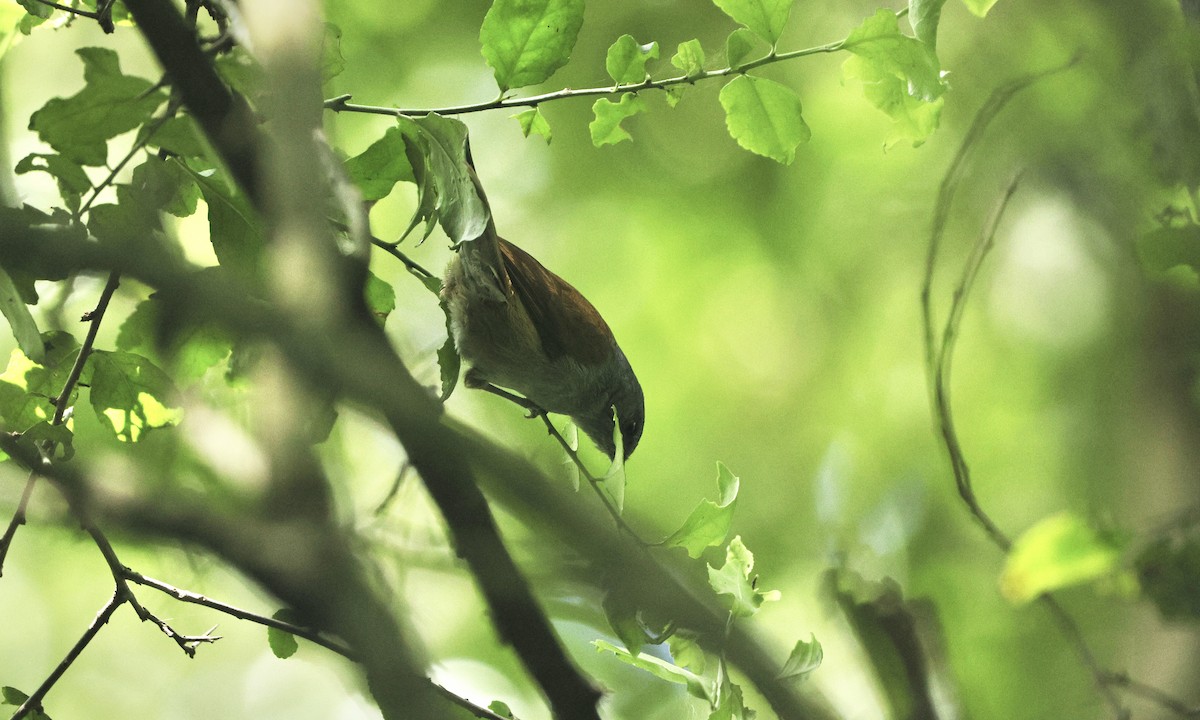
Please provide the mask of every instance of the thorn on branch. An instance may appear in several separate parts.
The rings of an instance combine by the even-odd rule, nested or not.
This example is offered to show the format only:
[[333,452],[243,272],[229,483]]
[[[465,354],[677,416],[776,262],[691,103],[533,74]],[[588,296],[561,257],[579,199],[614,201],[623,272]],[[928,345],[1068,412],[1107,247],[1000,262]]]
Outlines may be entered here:
[[323,103],[324,108],[332,110],[335,112],[342,112],[346,110],[347,102],[352,98],[352,94],[344,94],[327,100]]

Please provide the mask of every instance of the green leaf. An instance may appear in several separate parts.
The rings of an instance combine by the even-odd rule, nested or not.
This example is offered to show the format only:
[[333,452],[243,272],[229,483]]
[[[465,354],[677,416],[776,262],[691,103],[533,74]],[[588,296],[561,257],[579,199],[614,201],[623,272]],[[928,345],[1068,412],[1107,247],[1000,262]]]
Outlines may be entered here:
[[909,8],[908,19],[916,37],[931,48],[936,49],[937,32],[942,8],[946,0],[909,0]]
[[90,180],[80,164],[57,154],[33,154],[25,156],[13,169],[17,175],[33,172],[44,172],[52,176],[55,180],[61,196],[68,207],[73,211],[79,208],[82,195],[92,189]]
[[671,59],[672,65],[682,71],[686,77],[694,79],[704,75],[705,54],[699,40],[692,39],[678,45],[676,54]]
[[[192,118],[182,115],[177,115],[161,124],[146,141],[148,146],[158,148],[174,155],[186,158],[206,158],[205,146]],[[144,127],[139,133],[139,139],[143,138],[146,132]]]
[[1110,574],[1115,570],[1120,559],[1121,549],[1115,539],[1097,532],[1081,519],[1065,511],[1043,519],[1030,528],[1015,541],[1007,557],[1000,580],[1001,592],[1012,603],[1026,603],[1043,593],[1071,585],[1087,582]]
[[756,713],[745,706],[743,695],[741,687],[732,682],[727,671],[719,672],[720,680],[719,689],[713,711],[709,716],[709,720],[754,720]]
[[823,660],[823,649],[820,643],[815,639],[815,635],[810,635],[811,640],[807,642],[801,640],[797,642],[783,668],[777,677],[781,679],[796,679],[801,680],[805,679],[820,666]]
[[598,99],[593,106],[594,119],[588,126],[594,146],[599,147],[608,144],[615,144],[625,140],[633,139],[621,125],[624,120],[646,110],[645,101],[633,93],[624,93],[617,104],[605,98]]
[[166,97],[160,90],[151,92],[152,82],[121,74],[117,52],[102,48],[82,48],[76,51],[83,61],[86,87],[71,98],[53,98],[31,116],[29,129],[37,132],[40,138],[66,158],[83,165],[103,166],[107,159],[107,140],[137,127],[145,122]]
[[607,50],[606,61],[606,70],[617,85],[643,82],[647,76],[645,66],[648,60],[659,58],[659,46],[656,41],[643,45],[638,43],[632,35],[624,34]]
[[633,654],[626,650],[603,640],[596,640],[591,643],[600,652],[610,652],[623,662],[669,682],[686,686],[690,695],[709,702],[714,697],[715,689],[712,681],[656,657],[644,654]]
[[111,430],[118,439],[124,442],[135,442],[141,439],[147,430],[177,424],[182,416],[182,409],[177,405],[178,391],[169,376],[145,357],[124,351],[109,352],[96,350],[87,361],[92,369],[90,401],[102,423]]
[[534,107],[512,116],[519,122],[523,134],[527,139],[531,133],[535,133],[543,137],[548,145],[552,139],[552,133],[551,128],[548,122],[537,107]]
[[24,354],[36,363],[44,358],[45,350],[39,329],[29,309],[9,274],[0,267],[0,310],[7,320],[18,346]]
[[179,377],[185,380],[198,380],[209,369],[229,357],[232,347],[232,338],[224,329],[210,324],[198,324],[189,317],[170,312],[154,295],[139,304],[121,326],[116,343],[118,349],[143,355],[152,359],[163,353]]
[[[292,633],[273,627],[268,627],[267,632],[269,646],[275,656],[280,659],[286,659],[298,652],[299,644]],[[286,608],[279,610],[272,615],[273,619],[297,625],[298,617],[295,611]]]
[[971,12],[979,17],[985,17],[990,10],[995,4],[997,0],[964,0],[964,3]]
[[236,47],[229,51],[218,56],[215,62],[218,73],[230,86],[236,92],[247,97],[256,97],[261,91],[263,84],[264,73],[260,64],[243,47]]
[[609,590],[601,604],[610,627],[625,646],[635,656],[650,639],[638,617],[637,608],[629,599],[627,595]]
[[730,610],[734,616],[747,617],[754,615],[765,601],[777,600],[779,596],[778,591],[761,592],[757,588],[757,576],[752,576],[753,564],[753,555],[745,546],[738,535],[728,545],[725,564],[719,569],[708,566],[709,585],[716,593],[730,597]]
[[1173,268],[1182,265],[1200,273],[1200,226],[1189,224],[1185,225],[1161,227],[1143,235],[1136,244],[1139,258],[1144,268],[1153,273],[1164,273]]
[[900,33],[897,17],[890,10],[881,9],[851,33],[843,43],[843,48],[855,55],[844,62],[843,71],[847,78],[860,80],[868,101],[895,120],[898,128],[888,144],[901,139],[910,140],[914,146],[922,143],[938,126],[946,87],[936,55],[930,45]]
[[15,706],[19,706],[25,702],[29,696],[25,693],[11,686],[3,686],[0,690],[0,695],[3,699],[3,704]]
[[1168,620],[1200,620],[1200,571],[1200,534],[1195,527],[1186,532],[1172,531],[1148,544],[1138,555],[1134,563],[1143,594],[1156,606],[1163,617]]
[[489,710],[499,716],[511,719],[515,717],[512,711],[506,703],[498,700],[493,700],[488,706]]
[[714,502],[710,500],[703,500],[694,509],[682,525],[669,537],[663,542],[667,545],[685,548],[690,556],[698,558],[705,548],[721,544],[725,539],[731,527],[740,482],[738,477],[734,476],[724,464],[718,462],[718,500]]
[[714,0],[715,4],[732,19],[748,28],[773,46],[777,41],[787,23],[793,0]]
[[422,220],[426,222],[426,237],[435,221],[439,223],[453,244],[474,240],[484,232],[490,219],[490,212],[476,188],[466,159],[467,129],[463,123],[431,113],[423,118],[400,118],[400,127],[406,140],[406,150],[419,190],[419,206],[408,231]]
[[726,38],[726,56],[729,67],[736,69],[740,67],[754,49],[756,35],[746,28],[737,28]]
[[261,219],[241,193],[231,190],[228,184],[217,179],[213,170],[200,172],[187,168],[200,190],[208,209],[209,237],[220,265],[244,279],[256,282],[262,275],[263,270],[264,234]]
[[345,67],[345,60],[343,56],[341,47],[342,31],[337,25],[326,22],[324,26],[322,59],[321,60],[321,76],[323,81],[327,82],[341,73]]
[[543,82],[568,61],[583,20],[584,0],[495,0],[484,19],[480,32],[482,52],[489,66],[493,68],[496,81],[502,92]]
[[49,18],[55,10],[51,7],[35,0],[16,0],[29,14],[41,19]]
[[370,202],[379,200],[389,195],[397,182],[415,182],[412,168],[407,158],[404,135],[400,127],[394,126],[388,129],[381,138],[373,143],[360,154],[346,161],[345,166],[348,178],[360,189],[364,201]]
[[367,280],[364,289],[367,307],[376,318],[380,325],[383,326],[387,317],[396,307],[396,301],[395,290],[391,285],[368,270]]
[[[45,353],[40,364],[34,362],[18,349],[12,350],[7,368],[0,376],[0,416],[10,430],[23,431],[42,421],[50,420],[56,411],[49,399],[57,397],[62,391],[79,351],[79,343],[68,333],[59,331],[42,334],[42,341],[45,348]],[[77,386],[67,403],[72,405],[78,390]],[[81,381],[87,383],[86,371]]]
[[728,131],[741,147],[785,165],[794,161],[796,147],[810,138],[811,132],[803,118],[801,101],[789,88],[773,81],[753,76],[740,75],[722,87],[719,98],[725,111]]
[[705,652],[698,642],[699,636],[693,633],[681,630],[676,632],[667,640],[671,656],[677,666],[689,669],[698,674],[702,674],[707,664],[707,657]]
[[167,212],[177,217],[187,217],[196,212],[201,193],[190,171],[176,160],[166,160],[154,155],[133,170],[129,185],[118,185],[118,199],[120,203],[130,202],[130,192],[137,192],[137,201],[152,209]]
[[73,457],[75,452],[73,444],[74,435],[68,427],[64,424],[55,425],[47,421],[41,421],[22,431],[21,436],[22,441],[36,444],[40,448],[51,447],[55,448],[53,458],[68,462]]
[[613,436],[613,446],[616,450],[609,468],[601,480],[604,490],[612,500],[619,515],[623,510],[627,479],[625,470],[624,445],[619,421],[614,423]]

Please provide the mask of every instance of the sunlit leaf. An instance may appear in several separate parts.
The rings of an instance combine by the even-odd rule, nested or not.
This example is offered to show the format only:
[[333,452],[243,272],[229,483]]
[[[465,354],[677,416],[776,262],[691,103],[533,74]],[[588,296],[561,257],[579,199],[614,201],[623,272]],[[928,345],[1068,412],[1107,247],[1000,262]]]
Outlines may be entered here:
[[676,53],[671,59],[672,65],[682,71],[687,78],[698,78],[704,74],[705,54],[699,40],[693,39],[679,44]]
[[169,376],[145,357],[124,351],[94,351],[88,362],[92,369],[90,401],[101,422],[112,431],[117,438],[126,442],[135,442],[142,438],[146,430],[177,424],[183,415],[178,403],[178,391]]
[[1120,559],[1121,549],[1113,537],[1099,533],[1083,520],[1069,513],[1064,512],[1042,519],[1015,540],[1006,560],[1000,580],[1002,594],[1010,601],[1016,603],[1027,602],[1046,592],[1104,577],[1113,572]]
[[76,51],[84,63],[85,88],[70,98],[53,98],[31,116],[29,128],[64,157],[83,165],[96,166],[104,165],[107,158],[107,140],[142,125],[166,98],[160,90],[151,92],[152,84],[146,80],[121,74],[117,52],[104,48],[82,48]]
[[942,7],[946,0],[909,0],[909,9],[908,18],[911,26],[917,38],[932,48],[936,48],[937,33]]
[[[45,351],[41,363],[35,363],[18,349],[12,350],[7,367],[0,377],[0,416],[10,430],[22,431],[38,423],[52,419],[56,410],[50,398],[57,398],[63,389],[79,351],[79,343],[67,332],[56,331],[43,334],[42,340]],[[77,385],[67,403],[73,403],[78,391]],[[87,382],[86,374],[80,381]]]
[[740,482],[723,463],[718,463],[718,497],[716,501],[704,500],[699,503],[680,527],[664,541],[665,545],[683,547],[693,557],[699,557],[705,548],[721,544],[725,539],[731,527]]
[[757,576],[752,575],[754,561],[752,553],[746,548],[738,535],[728,545],[725,562],[720,569],[708,566],[709,584],[715,592],[729,598],[730,610],[735,616],[746,617],[754,615],[765,601],[773,601],[779,598],[778,591],[760,591],[757,587]]
[[772,45],[776,43],[786,25],[794,0],[714,0],[715,4],[735,21],[743,25]]
[[645,67],[648,60],[659,58],[659,47],[657,41],[646,44],[639,44],[632,35],[624,34],[609,47],[606,57],[606,69],[610,76],[618,85],[643,82],[648,74]]
[[505,718],[513,718],[515,717],[509,706],[505,703],[499,700],[495,700],[488,704],[488,709],[495,714]]
[[797,642],[783,668],[777,677],[781,679],[797,679],[801,680],[807,677],[820,666],[823,660],[823,649],[820,643],[816,640],[815,635],[810,635],[811,640],[806,642],[802,640]]
[[680,630],[675,632],[667,641],[671,656],[677,666],[689,669],[695,673],[703,674],[707,663],[707,655],[698,642],[698,635],[690,632]]
[[547,120],[537,107],[534,107],[512,116],[519,122],[523,136],[528,137],[532,134],[539,134],[548,145],[552,139],[552,130]]
[[539,83],[547,79],[568,61],[583,20],[584,0],[494,0],[484,19],[480,32],[482,52],[489,66],[493,68],[496,81],[502,91]]
[[650,673],[656,677],[677,684],[685,685],[691,695],[703,700],[711,700],[715,691],[712,681],[654,656],[643,654],[634,655],[627,650],[602,640],[596,640],[591,643],[598,651],[613,653],[618,659],[627,664]]
[[996,4],[997,0],[964,0],[964,3],[971,12],[980,17],[985,17],[992,7]]
[[730,134],[743,148],[786,165],[794,161],[796,147],[810,138],[811,132],[803,118],[801,101],[791,89],[779,83],[759,77],[742,75],[735,78],[723,87],[720,94],[720,101],[726,113],[726,123]]
[[467,127],[459,121],[431,114],[421,118],[400,118],[400,128],[406,140],[407,155],[419,188],[419,206],[409,230],[423,219],[429,229],[436,219],[453,244],[476,239],[483,233],[490,218],[490,213],[477,191],[466,159]]
[[617,104],[605,98],[598,99],[593,106],[594,119],[588,126],[594,146],[598,147],[608,144],[615,144],[625,140],[633,139],[621,125],[624,120],[646,110],[645,102],[635,93],[624,93]]

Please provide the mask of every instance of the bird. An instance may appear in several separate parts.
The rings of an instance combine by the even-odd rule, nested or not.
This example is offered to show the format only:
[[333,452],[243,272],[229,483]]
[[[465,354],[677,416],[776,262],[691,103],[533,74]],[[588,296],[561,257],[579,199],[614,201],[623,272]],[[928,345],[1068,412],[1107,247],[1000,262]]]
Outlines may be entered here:
[[530,411],[529,418],[551,413],[567,415],[611,459],[615,459],[614,426],[620,426],[622,458],[629,458],[641,440],[644,423],[644,393],[631,365],[601,314],[577,289],[526,252],[498,235],[483,189],[468,156],[468,170],[489,217],[484,231],[476,238],[460,242],[445,272],[441,296],[449,312],[450,328],[458,353],[468,366],[462,380],[468,388],[484,390],[516,402]]

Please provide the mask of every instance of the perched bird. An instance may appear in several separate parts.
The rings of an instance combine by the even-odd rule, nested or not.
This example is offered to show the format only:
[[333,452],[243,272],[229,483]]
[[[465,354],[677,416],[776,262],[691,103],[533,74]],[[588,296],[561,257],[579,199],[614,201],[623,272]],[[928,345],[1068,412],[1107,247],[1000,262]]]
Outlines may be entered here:
[[[463,380],[467,387],[482,389],[517,402],[531,411],[531,418],[546,411],[570,416],[607,456],[614,457],[614,410],[620,426],[624,457],[630,457],[642,437],[645,397],[630,364],[600,313],[579,291],[520,248],[498,236],[491,218],[479,238],[461,243],[446,272],[441,294],[450,312],[452,334],[461,357],[469,366]],[[488,204],[473,168],[471,174],[481,199]],[[521,393],[521,398],[500,388]]]

